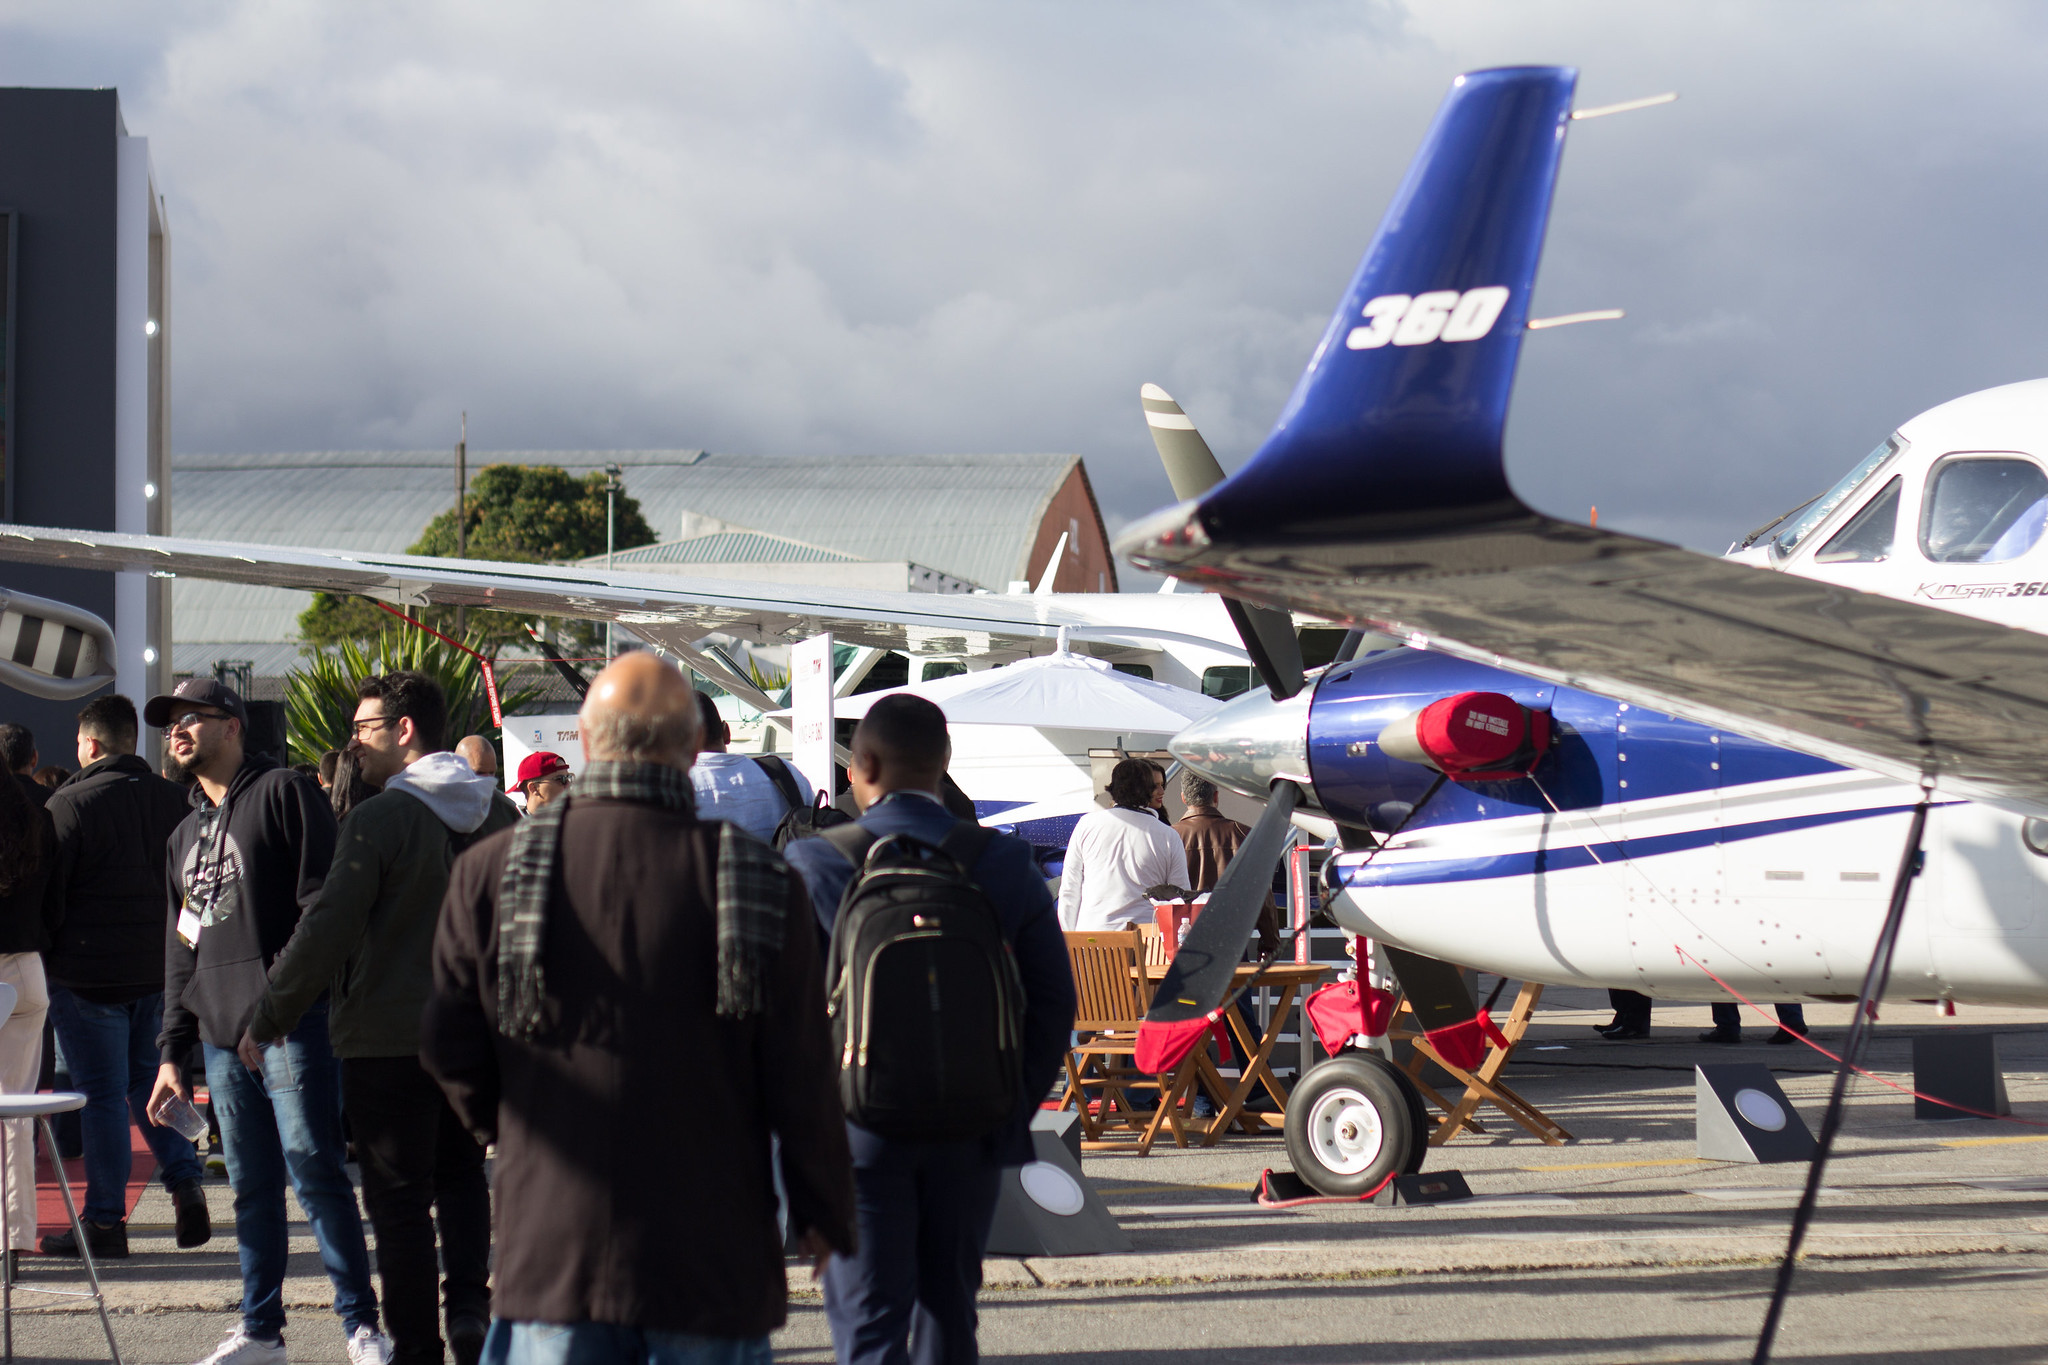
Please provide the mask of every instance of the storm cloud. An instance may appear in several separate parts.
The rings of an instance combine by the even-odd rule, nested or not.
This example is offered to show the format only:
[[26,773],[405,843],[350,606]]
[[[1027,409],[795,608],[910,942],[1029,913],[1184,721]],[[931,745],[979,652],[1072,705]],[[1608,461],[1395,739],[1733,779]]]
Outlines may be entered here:
[[1623,307],[1628,319],[1532,336],[1509,429],[1510,474],[1537,506],[1711,549],[1824,484],[1914,412],[1967,391],[2048,373],[2047,11],[2023,4],[1008,4],[658,3],[16,4],[0,20],[0,83],[119,86],[130,131],[148,137],[174,230],[174,445],[185,452],[449,446],[465,409],[475,447],[682,447],[783,454],[1080,451],[1113,525],[1169,501],[1135,399],[1146,380],[1177,395],[1229,465],[1255,450],[1285,398],[1451,78],[1462,69],[1529,61],[1578,65],[1582,106],[1677,89],[1678,104],[1574,127],[1534,311]]

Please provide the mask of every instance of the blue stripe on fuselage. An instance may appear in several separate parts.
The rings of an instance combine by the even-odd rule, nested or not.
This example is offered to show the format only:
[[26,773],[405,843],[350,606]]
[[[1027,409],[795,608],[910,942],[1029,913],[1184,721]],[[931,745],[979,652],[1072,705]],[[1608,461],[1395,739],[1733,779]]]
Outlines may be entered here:
[[1706,828],[1663,835],[1586,844],[1579,843],[1485,857],[1338,867],[1345,890],[1519,877],[1655,856],[1834,824],[1910,812],[1911,803],[1753,822],[1734,826]]
[[1413,818],[1408,828],[1423,829],[1561,810],[1569,811],[1725,789],[1841,770],[1837,764],[1723,731],[1617,703],[1591,693],[1538,681],[1497,668],[1422,651],[1396,648],[1332,670],[1318,685],[1309,721],[1308,754],[1318,801],[1335,819],[1384,831],[1393,827],[1406,805],[1418,802],[1435,777],[1431,769],[1387,757],[1376,742],[1381,729],[1443,697],[1466,691],[1494,691],[1553,716],[1555,745],[1534,771],[1535,780],[1445,784]]

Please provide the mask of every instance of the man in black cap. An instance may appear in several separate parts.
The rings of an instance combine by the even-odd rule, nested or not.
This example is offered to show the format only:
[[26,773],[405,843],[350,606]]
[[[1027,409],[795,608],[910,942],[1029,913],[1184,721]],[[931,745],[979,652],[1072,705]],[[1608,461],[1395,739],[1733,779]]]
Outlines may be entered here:
[[351,1365],[388,1365],[392,1352],[381,1331],[360,1214],[344,1164],[339,1073],[328,1039],[326,1002],[313,1006],[278,1046],[264,1050],[260,1075],[243,1065],[235,1049],[267,987],[269,967],[321,890],[336,844],[336,820],[316,782],[244,747],[247,713],[237,693],[211,679],[189,679],[145,706],[145,723],[163,727],[170,756],[193,777],[192,812],[173,833],[166,852],[171,924],[166,937],[163,1060],[149,1108],[187,1093],[179,1062],[195,1040],[203,1043],[207,1079],[234,1194],[243,1291],[241,1322],[201,1365],[284,1365],[282,1290],[289,1244],[284,1194],[287,1177],[306,1213],[336,1296]]

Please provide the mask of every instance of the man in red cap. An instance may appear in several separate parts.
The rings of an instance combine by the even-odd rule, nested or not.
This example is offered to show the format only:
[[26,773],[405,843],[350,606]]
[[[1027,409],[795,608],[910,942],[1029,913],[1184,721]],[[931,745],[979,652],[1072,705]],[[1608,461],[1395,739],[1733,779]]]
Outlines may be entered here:
[[572,780],[570,766],[562,756],[554,752],[540,751],[528,755],[520,762],[513,787],[524,795],[529,816],[566,793]]

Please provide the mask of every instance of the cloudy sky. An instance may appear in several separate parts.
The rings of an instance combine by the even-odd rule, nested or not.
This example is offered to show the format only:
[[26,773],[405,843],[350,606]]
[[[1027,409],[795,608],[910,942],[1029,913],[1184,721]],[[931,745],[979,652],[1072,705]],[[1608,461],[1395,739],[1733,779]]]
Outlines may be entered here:
[[685,446],[758,453],[1080,451],[1113,525],[1170,500],[1136,406],[1141,382],[1166,385],[1232,466],[1263,439],[1451,77],[1469,68],[1528,61],[1579,65],[1581,105],[1678,90],[1679,103],[1574,129],[1534,311],[1625,307],[1629,318],[1531,337],[1509,431],[1511,476],[1535,505],[1710,549],[1830,481],[1900,421],[1951,396],[2048,371],[2048,9],[2025,4],[1247,3],[746,3],[351,0],[347,3],[9,1],[0,7],[0,84],[119,87],[130,131],[149,137],[174,236],[175,446],[182,451],[436,447],[452,442],[462,409],[480,448]]

